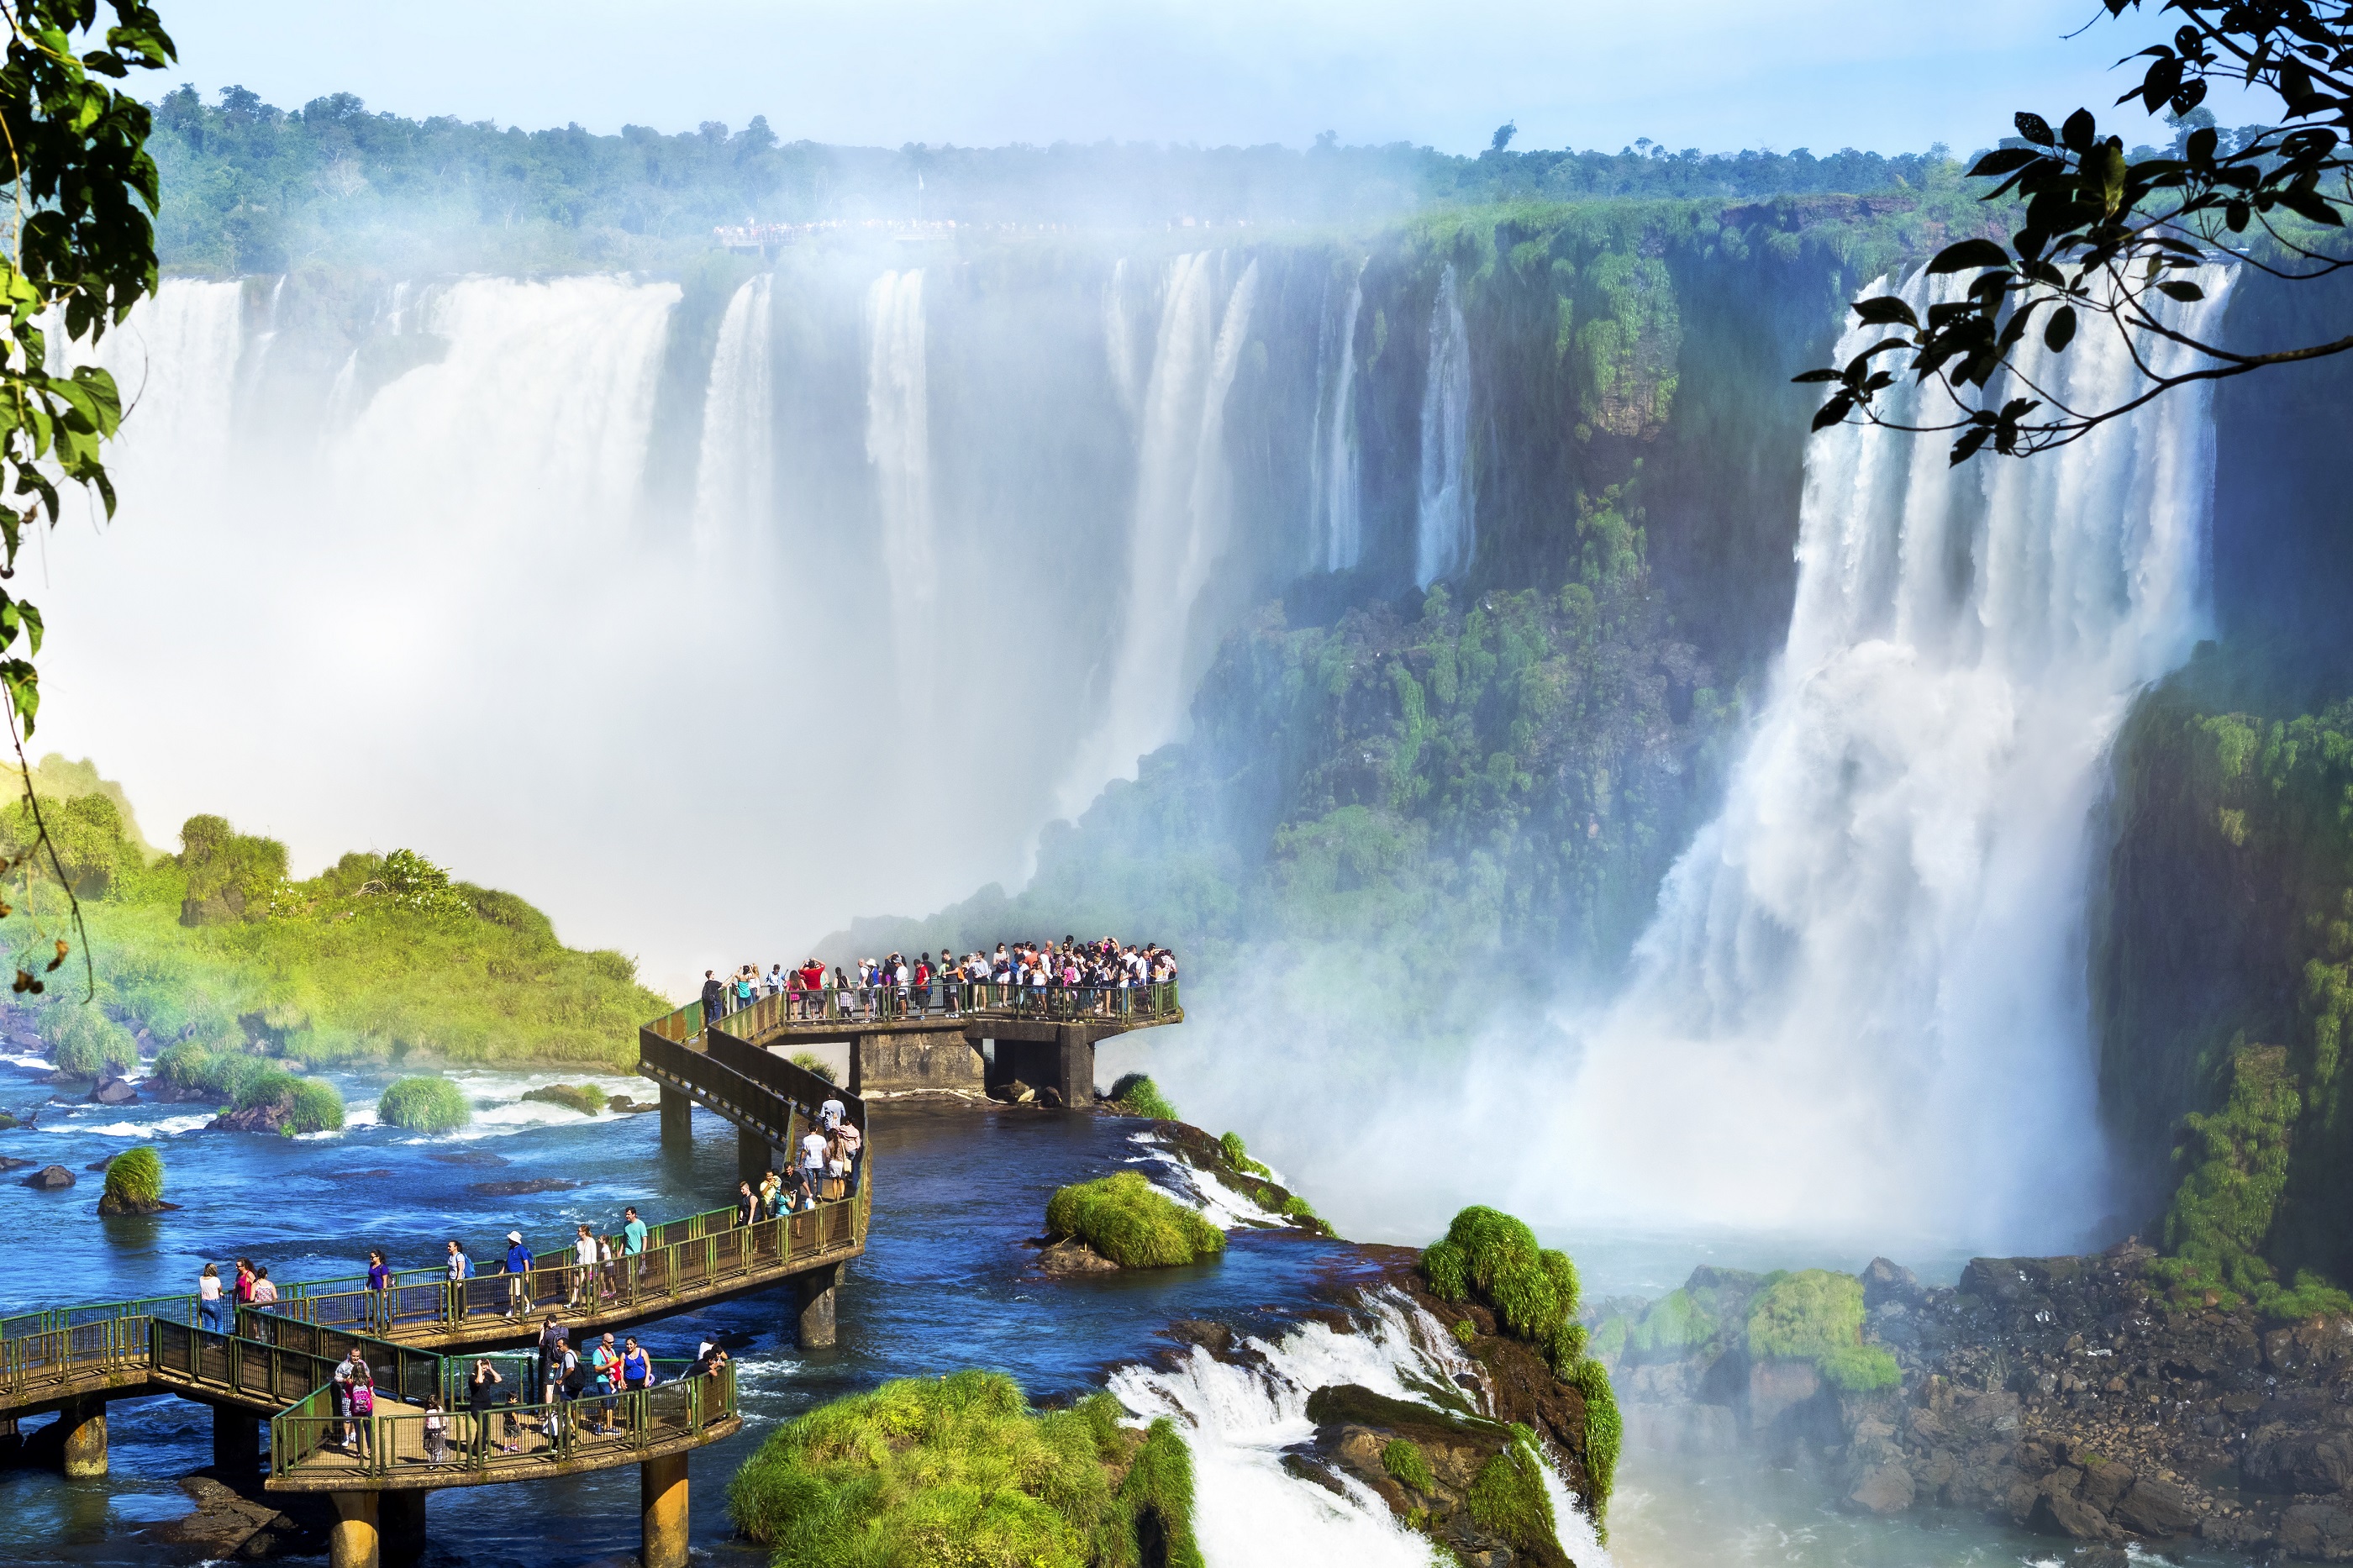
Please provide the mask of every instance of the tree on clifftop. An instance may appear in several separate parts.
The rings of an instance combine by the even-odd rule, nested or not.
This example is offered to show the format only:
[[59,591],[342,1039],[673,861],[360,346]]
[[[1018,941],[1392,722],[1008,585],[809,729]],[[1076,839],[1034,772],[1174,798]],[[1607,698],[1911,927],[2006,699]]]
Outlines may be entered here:
[[[0,175],[10,194],[0,286],[10,350],[0,371],[0,584],[11,579],[23,538],[45,518],[54,526],[61,509],[60,482],[94,492],[111,517],[115,498],[100,453],[123,416],[120,391],[109,372],[88,364],[67,371],[50,356],[51,335],[94,343],[157,286],[152,216],[162,201],[157,170],[145,147],[151,123],[148,108],[107,82],[172,62],[176,53],[153,8],[136,0],[108,0],[115,21],[97,38],[99,0],[0,0],[8,35],[0,73]],[[32,732],[38,704],[37,659],[45,628],[37,608],[0,585],[0,680],[36,840],[0,871],[47,868],[64,888],[78,925],[71,881],[49,837],[22,752],[22,738]],[[13,985],[17,994],[40,992],[44,984],[20,963]],[[48,972],[64,963],[69,945],[58,939]]]
[[[2177,387],[2353,350],[2353,336],[2242,354],[2169,323],[2167,304],[2204,298],[2191,273],[2209,260],[2232,261],[2288,281],[2313,281],[2353,264],[2342,234],[2353,195],[2346,142],[2353,131],[2353,0],[2164,0],[2151,8],[2183,19],[2171,39],[2128,58],[2148,61],[2139,84],[2116,100],[2168,111],[2182,133],[2165,156],[2129,160],[2121,136],[2101,134],[2093,112],[2079,108],[2056,129],[2031,111],[2015,116],[2017,136],[1977,161],[1970,175],[2000,180],[1984,198],[2021,197],[2024,215],[2006,242],[1973,237],[1946,247],[1928,265],[1930,274],[1975,273],[1963,297],[1928,305],[1925,316],[1892,293],[1854,302],[1859,323],[1891,333],[1844,365],[1809,370],[1796,380],[1832,384],[1813,428],[1853,420],[1915,432],[1957,432],[1950,460],[1957,465],[1984,448],[2021,456],[2063,445]],[[2063,355],[2087,319],[2120,335],[2137,374],[2130,390],[2105,406],[2071,405],[2036,364],[2027,335],[2036,330],[2049,356]],[[2229,82],[2278,109],[2272,121],[2225,136],[2200,109],[2214,81]],[[1905,373],[1945,395],[1943,409],[1910,424],[1877,400]],[[2101,0],[2110,18],[2140,9],[2144,0]]]

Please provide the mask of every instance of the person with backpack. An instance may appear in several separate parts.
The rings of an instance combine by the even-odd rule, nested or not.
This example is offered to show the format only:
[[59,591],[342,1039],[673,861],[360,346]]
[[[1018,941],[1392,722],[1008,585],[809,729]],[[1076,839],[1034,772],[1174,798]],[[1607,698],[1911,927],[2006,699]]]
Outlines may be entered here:
[[351,1381],[348,1396],[353,1426],[357,1436],[357,1453],[364,1463],[372,1463],[375,1457],[373,1417],[375,1411],[375,1391],[370,1373],[363,1361],[359,1365]]
[[559,1364],[565,1336],[554,1314],[550,1312],[544,1320],[537,1345],[539,1384],[542,1404],[554,1404],[555,1388],[560,1377]]
[[862,1134],[854,1123],[845,1119],[835,1125],[833,1140],[842,1152],[846,1197],[854,1197],[857,1194],[860,1167],[862,1152]]
[[708,1025],[724,1015],[727,988],[723,983],[718,981],[713,971],[706,970],[705,978],[701,990],[701,1000],[704,1023]]
[[591,1352],[590,1364],[599,1402],[599,1424],[596,1430],[602,1435],[613,1435],[617,1430],[615,1420],[617,1395],[622,1384],[621,1352],[615,1345],[613,1333],[607,1331]]

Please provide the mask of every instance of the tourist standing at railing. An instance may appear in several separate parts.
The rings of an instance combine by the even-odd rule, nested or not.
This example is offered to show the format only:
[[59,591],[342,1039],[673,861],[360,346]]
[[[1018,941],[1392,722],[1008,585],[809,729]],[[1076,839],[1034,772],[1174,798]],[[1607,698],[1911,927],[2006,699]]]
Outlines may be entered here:
[[835,1093],[830,1092],[818,1107],[818,1117],[819,1123],[828,1131],[845,1120],[847,1115],[846,1104]]
[[237,1275],[232,1290],[232,1299],[235,1306],[242,1307],[250,1302],[254,1279],[253,1265],[249,1259],[241,1258],[236,1261]]
[[424,1408],[423,1430],[427,1461],[429,1466],[438,1467],[447,1462],[447,1419],[440,1396],[435,1394],[427,1396]]
[[334,1416],[340,1427],[339,1441],[346,1451],[354,1451],[356,1445],[352,1422],[353,1408],[353,1394],[355,1384],[367,1371],[366,1363],[361,1352],[355,1347],[347,1351],[343,1358],[334,1368],[330,1380],[331,1397]]
[[806,1173],[796,1160],[790,1160],[784,1174],[779,1205],[785,1213],[806,1212],[815,1205],[816,1196],[807,1181]]
[[505,1269],[509,1277],[509,1308],[506,1316],[515,1318],[526,1315],[532,1302],[528,1275],[533,1260],[519,1231],[510,1231],[507,1237],[509,1244],[505,1258]]
[[826,1133],[813,1127],[799,1142],[799,1164],[812,1192],[822,1197],[828,1142]]
[[623,1384],[626,1391],[639,1391],[650,1386],[652,1379],[650,1361],[633,1335],[626,1339],[622,1360]]
[[198,1283],[198,1310],[201,1325],[205,1330],[216,1333],[223,1332],[223,1321],[226,1310],[223,1303],[222,1286],[216,1264],[207,1262],[203,1266]]
[[588,1226],[584,1223],[576,1226],[576,1236],[573,1247],[573,1267],[568,1305],[575,1310],[594,1305],[597,1258],[596,1241]]
[[845,1119],[837,1123],[834,1130],[834,1141],[842,1152],[846,1184],[844,1197],[855,1197],[858,1188],[859,1173],[862,1152],[862,1135],[855,1124]]
[[765,1172],[757,1190],[757,1211],[762,1218],[774,1217],[777,1211],[778,1201],[782,1191],[782,1183],[776,1172],[772,1169]]
[[759,1217],[759,1199],[748,1181],[739,1182],[739,1190],[735,1202],[736,1223],[739,1227],[751,1226]]
[[477,1358],[468,1382],[468,1400],[473,1426],[472,1441],[476,1452],[495,1446],[500,1452],[512,1452],[512,1445],[502,1442],[493,1445],[490,1413],[501,1398],[497,1387],[505,1381],[489,1358]]
[[599,1424],[596,1430],[603,1435],[611,1435],[615,1430],[616,1396],[621,1386],[621,1353],[615,1344],[613,1333],[605,1332],[592,1352],[590,1363],[599,1400]]
[[250,1290],[249,1305],[256,1310],[266,1310],[279,1300],[279,1289],[269,1279],[268,1266],[259,1266],[255,1270]]
[[643,1258],[649,1232],[635,1208],[631,1206],[624,1208],[625,1223],[622,1234],[625,1257],[628,1261],[632,1285],[643,1285],[644,1263]]
[[459,1241],[451,1237],[446,1243],[447,1254],[446,1266],[448,1280],[452,1283],[461,1283],[470,1276],[473,1268]]
[[536,1381],[541,1392],[540,1403],[545,1405],[554,1403],[554,1388],[560,1374],[559,1364],[565,1336],[554,1314],[550,1312],[544,1319],[536,1348],[538,1362]]
[[734,982],[734,1011],[749,1010],[754,1000],[754,972],[752,966],[747,965],[738,970]]
[[372,1462],[375,1457],[373,1417],[375,1411],[375,1390],[370,1374],[363,1362],[353,1376],[350,1387],[350,1402],[353,1431],[356,1435],[359,1454],[364,1462]]
[[708,969],[702,987],[701,999],[705,1023],[714,1021],[723,1015],[726,989],[723,983],[717,980],[713,971]]
[[599,1294],[602,1301],[610,1302],[617,1300],[621,1290],[619,1269],[611,1236],[597,1237],[598,1269],[600,1279]]

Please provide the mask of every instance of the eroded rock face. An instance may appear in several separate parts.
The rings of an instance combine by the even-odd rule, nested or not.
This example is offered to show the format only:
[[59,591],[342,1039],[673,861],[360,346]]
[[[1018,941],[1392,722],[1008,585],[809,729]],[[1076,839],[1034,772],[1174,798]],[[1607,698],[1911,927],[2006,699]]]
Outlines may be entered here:
[[285,1511],[259,1497],[246,1497],[212,1477],[195,1476],[183,1479],[180,1486],[196,1504],[195,1512],[157,1525],[144,1532],[144,1539],[162,1544],[199,1548],[207,1560],[256,1562],[292,1556],[316,1556],[327,1550],[326,1521],[320,1499],[290,1497],[287,1504],[297,1512]]
[[100,1215],[109,1217],[147,1215],[176,1211],[182,1206],[159,1198],[152,1199],[127,1197],[110,1191],[102,1194],[95,1211]]
[[2086,1258],[1974,1259],[1956,1289],[1923,1289],[1900,1267],[1877,1259],[1863,1274],[1866,1337],[1896,1355],[1901,1387],[1866,1395],[1823,1389],[1810,1401],[1786,1372],[1754,1366],[1721,1339],[1647,1354],[1625,1353],[1612,1369],[1633,1442],[1704,1454],[1742,1445],[1816,1472],[1850,1508],[1880,1515],[1928,1507],[1968,1510],[2084,1543],[2196,1539],[2224,1550],[2353,1562],[2353,1321],[2265,1325],[2253,1311],[2170,1307],[2142,1273],[2150,1250],[2130,1244]]

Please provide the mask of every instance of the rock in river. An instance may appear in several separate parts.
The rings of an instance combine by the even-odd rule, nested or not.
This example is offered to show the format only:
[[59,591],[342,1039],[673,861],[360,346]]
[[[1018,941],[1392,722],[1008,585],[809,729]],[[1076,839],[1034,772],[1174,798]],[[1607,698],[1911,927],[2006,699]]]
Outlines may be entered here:
[[134,1102],[138,1097],[137,1091],[132,1084],[121,1077],[110,1075],[100,1079],[88,1096],[89,1101],[111,1106]]
[[58,1190],[73,1187],[77,1179],[73,1172],[61,1165],[52,1164],[44,1167],[24,1180],[24,1185],[41,1190]]

